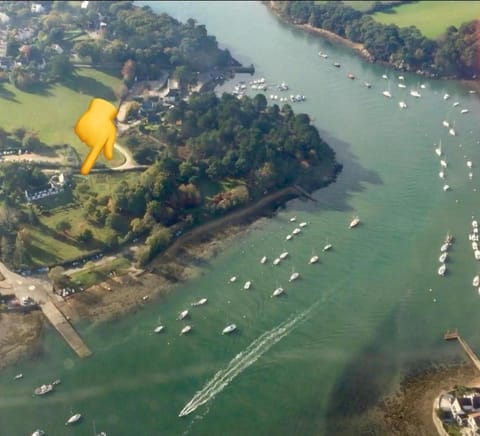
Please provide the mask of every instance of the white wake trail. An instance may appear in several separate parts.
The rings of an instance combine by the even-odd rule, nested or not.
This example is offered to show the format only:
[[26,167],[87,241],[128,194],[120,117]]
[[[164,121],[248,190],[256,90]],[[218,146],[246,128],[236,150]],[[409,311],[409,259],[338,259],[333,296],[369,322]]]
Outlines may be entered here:
[[264,333],[249,345],[246,349],[235,356],[230,362],[227,367],[217,372],[212,379],[207,382],[201,390],[197,392],[194,396],[184,407],[180,412],[178,416],[183,417],[193,412],[200,406],[206,403],[212,399],[226,387],[231,381],[252,364],[274,345],[291,332],[297,323],[305,319],[313,309],[315,304],[293,318],[283,322],[276,327]]

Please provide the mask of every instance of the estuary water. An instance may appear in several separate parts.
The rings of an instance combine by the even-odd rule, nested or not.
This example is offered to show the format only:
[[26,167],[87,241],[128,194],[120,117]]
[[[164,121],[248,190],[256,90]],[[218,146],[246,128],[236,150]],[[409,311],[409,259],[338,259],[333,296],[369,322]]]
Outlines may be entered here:
[[[79,360],[49,327],[44,332],[44,353],[35,360],[23,361],[0,374],[0,435],[30,435],[35,428],[42,428],[50,435],[93,435],[93,427],[110,435],[318,435],[357,434],[366,423],[366,414],[379,398],[396,388],[404,373],[431,362],[449,362],[463,358],[458,346],[442,341],[444,330],[457,327],[474,349],[480,349],[480,331],[474,327],[480,308],[480,298],[471,280],[480,270],[468,239],[473,215],[480,217],[480,150],[479,99],[455,82],[428,80],[404,73],[407,89],[398,88],[398,73],[364,61],[347,49],[280,23],[260,2],[140,2],[184,20],[191,17],[202,23],[242,64],[255,64],[256,76],[238,77],[220,90],[232,91],[236,81],[264,77],[269,84],[287,82],[291,89],[284,94],[305,94],[306,102],[292,104],[295,111],[309,113],[322,136],[335,150],[344,167],[336,183],[313,194],[317,202],[293,200],[273,218],[261,219],[219,255],[203,265],[201,276],[179,287],[176,292],[123,319],[107,323],[78,325],[78,329],[95,354],[87,360]],[[448,231],[456,237],[450,248],[445,278],[438,275],[440,248]],[[58,378],[63,380],[54,393],[42,398],[32,396],[34,387]],[[185,322],[175,320],[179,311],[190,308],[191,335],[178,335]],[[440,139],[443,146],[446,180],[439,179],[440,161],[433,150]],[[66,418],[77,411],[85,416],[76,427],[65,427]],[[285,238],[301,220],[308,223],[300,235],[287,242]],[[222,328],[231,323],[237,324],[238,334],[221,335]],[[441,121],[447,120],[454,126],[458,136],[450,136]],[[271,262],[284,250],[290,255],[276,267]],[[362,224],[351,230],[347,228],[354,214],[359,216]],[[190,303],[202,297],[209,298],[206,306],[190,307]],[[284,296],[272,299],[271,294],[280,285],[287,291]],[[313,252],[321,257],[318,265],[307,264]],[[164,334],[151,333],[160,322],[166,326]],[[408,92],[417,87],[423,98],[415,99]],[[294,270],[301,274],[296,282],[287,281]],[[467,159],[473,161],[472,180],[468,176]],[[24,372],[24,380],[12,381],[17,372]],[[254,283],[249,291],[242,290],[247,279]],[[321,251],[326,242],[333,244],[331,251]],[[390,87],[392,100],[381,95]],[[399,109],[398,101],[406,101],[408,108]],[[278,90],[267,90],[266,94],[284,95]],[[266,265],[259,262],[263,255],[269,256]],[[318,56],[319,51],[328,53],[328,60]],[[232,275],[238,276],[237,283],[228,283]],[[370,90],[363,85],[364,80],[373,84]],[[340,62],[341,68],[333,68],[332,61]],[[445,193],[442,188],[447,183],[452,188]],[[369,434],[382,434],[381,427]],[[358,79],[346,78],[351,71]]]

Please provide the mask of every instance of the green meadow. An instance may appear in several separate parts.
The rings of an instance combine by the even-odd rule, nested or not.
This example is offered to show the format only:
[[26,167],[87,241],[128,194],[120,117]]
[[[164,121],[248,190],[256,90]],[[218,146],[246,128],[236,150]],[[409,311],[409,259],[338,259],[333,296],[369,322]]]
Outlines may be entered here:
[[374,19],[383,24],[395,24],[401,27],[406,27],[414,25],[419,29],[422,34],[431,39],[435,39],[442,35],[450,25],[458,27],[463,23],[471,21],[480,18],[480,1],[420,1],[414,3],[401,5],[392,9],[386,13],[376,13],[373,15]]

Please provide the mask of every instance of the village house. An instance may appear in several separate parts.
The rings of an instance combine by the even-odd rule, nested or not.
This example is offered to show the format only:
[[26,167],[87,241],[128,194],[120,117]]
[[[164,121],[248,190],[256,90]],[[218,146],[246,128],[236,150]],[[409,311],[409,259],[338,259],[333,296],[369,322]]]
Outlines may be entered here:
[[34,13],[38,14],[46,12],[45,11],[45,7],[42,5],[38,3],[32,3],[31,8],[31,12]]
[[470,414],[468,417],[468,425],[469,429],[473,432],[474,435],[480,435],[480,410],[479,412],[475,412]]
[[89,1],[85,0],[86,1],[82,1],[81,5],[81,9],[87,9],[88,7]]

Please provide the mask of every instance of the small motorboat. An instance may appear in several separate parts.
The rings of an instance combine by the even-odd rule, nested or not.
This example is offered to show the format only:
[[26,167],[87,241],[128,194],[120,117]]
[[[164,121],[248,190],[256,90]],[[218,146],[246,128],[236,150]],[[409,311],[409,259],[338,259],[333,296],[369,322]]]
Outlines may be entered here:
[[41,396],[53,391],[53,385],[51,384],[46,384],[48,385],[43,385],[39,387],[34,390],[34,394],[38,396]]
[[398,87],[403,89],[406,88],[406,85],[402,83],[398,83]]
[[314,255],[310,258],[309,263],[309,264],[313,264],[318,262],[319,261],[319,257],[318,255]]
[[290,234],[286,236],[286,240],[290,240],[294,237],[292,236],[294,235]]
[[278,265],[281,261],[281,259],[280,258],[276,258],[273,262],[273,265]]
[[472,179],[473,178],[473,174],[474,173],[470,172],[468,174],[469,179]]
[[61,380],[60,379],[57,379],[55,380],[51,383],[53,386],[59,385],[61,382]]
[[472,220],[472,227],[474,228],[478,228],[478,222],[476,220]]
[[445,243],[452,244],[454,240],[453,234],[452,236],[450,233],[447,233],[447,234],[444,241]]
[[425,84],[421,84],[420,87],[422,89],[426,89],[426,85]]
[[474,256],[476,260],[480,260],[480,250],[475,250],[474,252]]
[[439,174],[439,176],[442,180],[445,176],[445,175],[444,171],[440,171]]
[[383,95],[388,98],[392,98],[392,93],[391,95],[390,91],[386,90],[382,92]]
[[443,252],[440,256],[439,258],[439,262],[441,263],[445,263],[447,259],[448,255],[448,253],[447,252]]
[[473,286],[478,288],[480,284],[480,275],[476,275],[473,279],[472,284]]
[[355,79],[355,75],[351,73],[348,73],[347,76],[349,79],[353,80]]
[[447,251],[449,246],[449,244],[448,243],[444,243],[440,248],[440,250],[442,253]]
[[448,191],[449,189],[450,191],[450,186],[447,184],[445,184],[442,189],[443,189],[444,192]]
[[323,251],[327,251],[331,249],[333,247],[332,244],[328,243],[324,246]]
[[222,330],[222,334],[229,334],[235,331],[237,328],[235,324],[231,324],[227,326]]
[[454,102],[452,106],[455,107],[459,106],[460,103],[458,102]]
[[45,431],[41,429],[38,429],[34,431],[31,436],[43,436],[45,435]]
[[399,75],[401,76],[398,76],[398,80],[402,80],[403,81],[404,80],[404,76],[403,75]]
[[299,228],[295,228],[292,233],[294,235],[296,235],[300,233],[301,231],[301,229]]
[[260,261],[261,264],[265,264],[267,261],[267,256],[263,256]]
[[336,62],[333,62],[333,66],[337,68],[340,68],[341,64],[340,66],[340,63]]
[[450,126],[449,122],[447,120],[443,120],[442,123],[443,126],[447,128],[451,127]]
[[301,222],[299,225],[300,228],[303,228],[307,226],[309,224],[306,222]]
[[411,90],[410,93],[410,95],[416,98],[421,98],[421,94],[417,91],[415,90]]
[[192,329],[193,328],[189,325],[187,325],[183,327],[180,333],[180,335],[184,335],[189,333]]
[[282,295],[284,293],[284,289],[280,287],[279,287],[275,289],[272,295],[272,297],[276,297]]
[[385,74],[383,74],[382,77],[383,79],[388,80],[388,76]]
[[65,425],[67,426],[75,423],[81,420],[82,416],[80,413],[78,413],[73,415],[66,421]]
[[236,276],[232,276],[229,281],[231,282],[229,283],[234,283],[237,279],[237,277]]
[[208,300],[206,299],[208,298],[203,298],[199,300],[190,304],[193,306],[200,306],[206,304]]
[[287,252],[282,252],[279,257],[279,258],[283,260],[287,258],[289,253]]
[[23,374],[22,373],[18,373],[20,374],[16,374],[14,377],[14,380],[18,380],[22,378],[23,378]]
[[445,93],[443,97],[444,100],[448,100],[450,97],[451,96],[447,93]]
[[244,285],[243,289],[247,290],[251,288],[252,283],[251,281],[247,281]]
[[447,162],[444,160],[440,160],[440,163],[442,167],[446,168],[447,166]]
[[474,241],[470,244],[472,245],[472,249],[475,251],[476,250],[478,250],[478,242]]
[[289,280],[289,282],[291,282],[299,278],[300,274],[297,272],[293,272],[290,277]]
[[400,101],[398,104],[401,109],[407,108],[407,104],[403,101]]
[[470,111],[467,109],[462,109],[461,112],[461,114],[466,114]]
[[447,265],[443,264],[438,268],[438,275],[443,276],[445,275],[446,271],[446,266]]
[[351,229],[359,225],[360,221],[359,217],[357,216],[355,216],[352,220],[349,225],[350,230]]
[[456,136],[456,132],[454,128],[453,127],[449,129],[449,134],[452,136]]
[[157,326],[154,330],[154,333],[159,333],[163,331],[164,330],[164,326],[162,325]]
[[364,86],[368,88],[370,88],[373,86],[368,82],[364,82]]
[[178,315],[177,320],[182,320],[188,317],[189,315],[189,311],[187,310],[182,310],[184,311],[180,312],[179,317]]
[[472,168],[472,164],[473,165],[471,161],[467,161],[466,164],[468,168]]
[[289,221],[292,222],[294,222],[298,219],[296,217],[292,217],[292,219],[291,217]]

